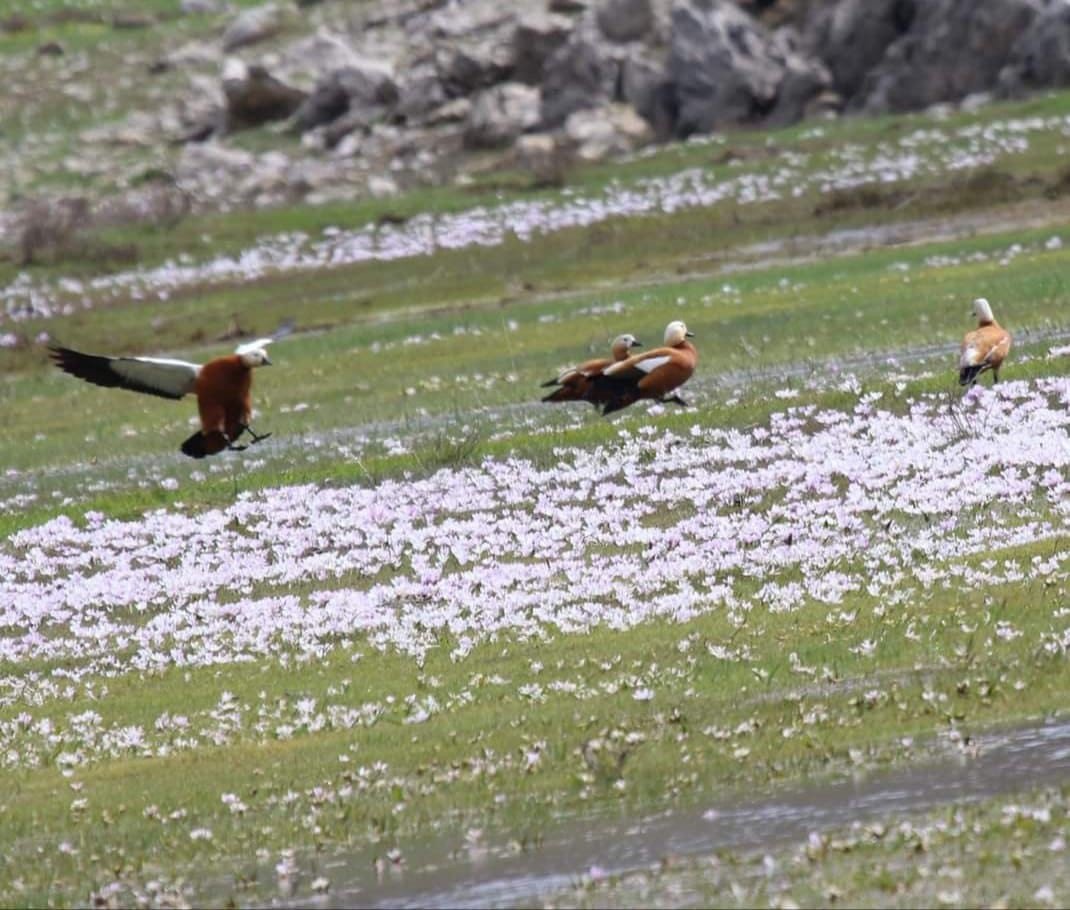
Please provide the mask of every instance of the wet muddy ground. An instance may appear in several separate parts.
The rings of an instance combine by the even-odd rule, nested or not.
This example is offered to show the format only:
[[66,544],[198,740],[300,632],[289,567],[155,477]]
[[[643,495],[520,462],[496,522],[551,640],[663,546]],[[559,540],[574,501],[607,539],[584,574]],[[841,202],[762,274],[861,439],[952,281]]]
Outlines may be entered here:
[[599,875],[612,875],[649,866],[668,857],[682,858],[726,851],[759,852],[806,840],[810,833],[829,831],[857,822],[892,821],[946,805],[976,802],[1029,789],[1070,783],[1070,721],[1063,719],[1027,727],[983,733],[973,738],[954,736],[941,746],[942,756],[917,764],[806,785],[797,785],[762,797],[715,800],[638,819],[599,817],[563,822],[538,845],[522,849],[471,833],[463,842],[444,840],[411,848],[393,860],[363,852],[326,861],[322,867],[333,883],[332,891],[315,901],[321,907],[361,906],[382,908],[531,906],[566,889],[597,869]]

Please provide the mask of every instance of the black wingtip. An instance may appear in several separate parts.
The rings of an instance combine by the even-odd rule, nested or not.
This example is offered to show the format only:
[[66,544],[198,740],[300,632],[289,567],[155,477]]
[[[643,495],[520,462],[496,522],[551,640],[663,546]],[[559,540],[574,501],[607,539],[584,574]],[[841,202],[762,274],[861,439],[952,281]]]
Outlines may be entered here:
[[111,370],[111,358],[104,356],[85,353],[56,345],[49,348],[49,352],[55,364],[63,371],[93,384],[104,387],[117,387],[122,385],[122,378]]

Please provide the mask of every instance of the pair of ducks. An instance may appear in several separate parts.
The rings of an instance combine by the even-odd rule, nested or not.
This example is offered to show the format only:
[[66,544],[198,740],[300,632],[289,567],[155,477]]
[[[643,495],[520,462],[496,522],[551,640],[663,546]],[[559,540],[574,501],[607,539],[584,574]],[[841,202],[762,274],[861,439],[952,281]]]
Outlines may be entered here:
[[697,360],[697,350],[687,338],[694,337],[683,321],[672,321],[665,329],[663,346],[632,356],[630,350],[642,344],[632,334],[619,335],[611,345],[611,357],[590,360],[565,371],[541,385],[556,388],[541,400],[550,402],[573,401],[581,400],[591,402],[605,415],[621,409],[641,399],[654,399],[664,402],[670,401],[686,407],[686,403],[675,391],[692,376]]
[[[181,452],[197,459],[229,449],[241,450],[237,443],[246,432],[255,444],[271,434],[257,435],[250,426],[252,369],[271,364],[266,348],[280,333],[239,346],[234,353],[200,365],[174,359],[93,355],[54,345],[49,353],[60,369],[99,386],[121,388],[177,400],[192,392],[197,397],[201,428],[182,443]],[[558,387],[544,401],[586,400],[609,414],[644,398],[686,404],[675,392],[694,372],[698,352],[688,339],[693,336],[682,321],[672,321],[666,328],[663,346],[633,356],[628,353],[640,343],[632,335],[622,335],[613,342],[612,358],[588,361],[543,384]],[[980,375],[991,370],[994,383],[1011,344],[1010,335],[994,320],[989,302],[981,297],[972,302],[979,326],[964,337],[959,360],[959,383],[965,386],[974,384]]]

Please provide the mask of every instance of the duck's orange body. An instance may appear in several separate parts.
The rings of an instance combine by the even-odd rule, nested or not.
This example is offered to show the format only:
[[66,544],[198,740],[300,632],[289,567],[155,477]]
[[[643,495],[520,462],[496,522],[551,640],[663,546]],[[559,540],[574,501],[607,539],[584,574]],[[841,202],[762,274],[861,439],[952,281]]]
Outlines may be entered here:
[[[236,354],[215,359],[203,365],[197,377],[194,389],[197,398],[201,427],[199,444],[193,437],[183,444],[183,452],[196,457],[218,453],[229,446],[250,423],[252,411],[251,396],[252,371]],[[200,456],[187,448],[202,452]]]
[[971,385],[976,382],[982,373],[991,370],[994,384],[998,381],[998,372],[1009,351],[1011,340],[1010,334],[994,320],[989,302],[983,298],[978,298],[973,305],[974,312],[978,319],[978,328],[966,334],[962,343],[959,361],[959,384],[965,386]]
[[691,335],[683,322],[674,321],[666,329],[664,346],[646,351],[609,366],[592,379],[591,400],[602,403],[602,414],[608,414],[628,406],[642,399],[668,400],[683,405],[687,403],[674,392],[692,377],[697,363],[697,348],[687,339]]
[[117,357],[89,354],[62,347],[51,347],[50,355],[59,368],[91,383],[106,387],[116,387],[177,400],[192,392],[197,397],[201,428],[182,444],[181,451],[191,457],[200,458],[228,449],[244,448],[233,445],[247,430],[255,443],[271,434],[259,436],[249,426],[252,412],[251,395],[252,371],[255,367],[271,363],[263,346],[274,339],[268,338],[239,347],[236,353],[217,358],[203,365],[161,358]]
[[606,367],[628,358],[630,349],[641,344],[633,335],[620,335],[611,344],[611,357],[591,359],[563,372],[557,377],[541,384],[545,387],[558,386],[555,390],[543,397],[542,401],[555,402],[585,400],[598,404],[597,399],[591,397],[593,377],[601,374]]

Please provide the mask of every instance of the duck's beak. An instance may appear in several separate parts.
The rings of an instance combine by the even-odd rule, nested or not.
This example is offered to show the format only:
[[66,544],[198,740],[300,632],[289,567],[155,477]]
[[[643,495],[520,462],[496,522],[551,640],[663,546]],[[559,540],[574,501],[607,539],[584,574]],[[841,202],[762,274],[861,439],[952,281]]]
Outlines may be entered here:
[[685,333],[685,337],[695,337],[694,333],[690,331],[686,331]]

